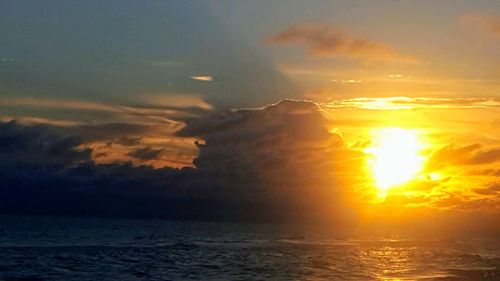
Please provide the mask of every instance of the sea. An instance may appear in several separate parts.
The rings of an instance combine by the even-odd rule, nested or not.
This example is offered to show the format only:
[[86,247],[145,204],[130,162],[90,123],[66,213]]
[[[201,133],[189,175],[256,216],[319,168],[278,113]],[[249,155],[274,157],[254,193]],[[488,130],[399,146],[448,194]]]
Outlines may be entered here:
[[37,216],[0,216],[0,280],[10,281],[69,280],[500,280],[500,239],[471,238],[466,240],[452,239],[443,240],[384,237],[366,239],[339,237],[332,235],[319,235],[295,225],[207,222],[89,218]]

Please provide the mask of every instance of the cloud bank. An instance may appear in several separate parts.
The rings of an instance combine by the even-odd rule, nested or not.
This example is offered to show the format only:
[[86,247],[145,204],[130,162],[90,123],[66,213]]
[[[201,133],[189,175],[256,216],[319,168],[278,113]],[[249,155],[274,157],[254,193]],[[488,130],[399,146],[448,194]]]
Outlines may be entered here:
[[[121,127],[107,124],[83,127],[77,125],[68,127],[34,124],[21,124],[15,121],[0,122],[0,213],[59,214],[129,217],[156,217],[172,219],[184,219],[277,222],[319,222],[323,225],[352,226],[362,221],[366,214],[393,214],[438,212],[456,215],[461,212],[483,212],[497,215],[500,198],[497,191],[499,146],[479,144],[452,144],[431,149],[422,177],[413,180],[401,191],[396,190],[388,196],[385,202],[373,205],[377,192],[370,184],[369,177],[364,169],[368,156],[362,151],[367,144],[362,139],[350,144],[334,129],[337,121],[318,104],[306,101],[284,100],[277,103],[258,108],[227,110],[215,110],[201,117],[190,116],[182,119],[183,126],[157,143],[142,134],[143,127]],[[130,158],[119,161],[102,162],[98,160],[122,150]],[[190,156],[185,144],[186,139],[194,142],[198,150],[197,156]],[[442,100],[432,101],[423,100],[423,104],[442,104]],[[152,165],[165,160],[172,155],[167,165]],[[466,175],[472,182],[462,182],[462,175]]]
[[[336,209],[345,208],[339,199],[342,195],[334,179],[336,154],[347,154],[341,137],[328,131],[327,125],[330,121],[315,103],[286,100],[280,103],[256,109],[216,112],[206,118],[189,118],[185,120],[186,126],[177,133],[178,137],[193,138],[202,138],[205,142],[198,142],[199,155],[193,162],[195,168],[186,167],[181,169],[167,168],[156,169],[150,166],[135,166],[130,163],[99,164],[94,161],[91,148],[82,148],[82,140],[59,128],[37,125],[21,125],[14,121],[0,124],[1,166],[3,182],[0,189],[2,203],[0,211],[20,213],[59,213],[81,215],[143,216],[175,218],[271,221],[308,220],[325,216],[332,220],[341,220]],[[160,157],[166,151],[145,146],[129,152],[131,157],[148,160]],[[122,137],[109,145],[136,146],[142,141],[138,138]]]

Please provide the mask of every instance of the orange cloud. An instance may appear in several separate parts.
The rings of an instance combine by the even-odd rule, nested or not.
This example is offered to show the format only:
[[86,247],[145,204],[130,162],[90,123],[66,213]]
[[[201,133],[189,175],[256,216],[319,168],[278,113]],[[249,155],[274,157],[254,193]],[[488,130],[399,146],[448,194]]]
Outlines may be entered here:
[[332,80],[332,82],[347,83],[360,83],[363,81],[359,79],[348,79],[346,80]]
[[201,75],[197,76],[190,76],[190,78],[194,80],[206,82],[210,82],[214,81],[214,77],[213,76],[205,75]]
[[340,99],[327,103],[321,105],[327,108],[356,108],[376,110],[389,110],[416,109],[420,108],[425,109],[463,109],[499,107],[500,105],[500,99],[496,98],[442,98],[420,97],[413,98],[407,97],[388,97],[386,98],[356,98]]
[[491,183],[484,187],[485,188],[476,189],[475,192],[482,195],[495,195],[500,194],[500,183],[496,182],[495,183]]
[[[48,111],[63,110],[62,114],[48,114],[48,116],[36,116],[36,110],[33,116],[0,115],[0,120],[6,122],[12,122],[17,125],[46,127],[65,134],[76,137],[80,140],[79,149],[89,149],[91,153],[91,160],[98,164],[121,163],[129,162],[135,165],[150,165],[157,168],[168,167],[180,168],[190,166],[197,153],[197,148],[194,142],[198,139],[186,137],[176,137],[175,132],[185,126],[183,119],[188,118],[197,118],[213,110],[212,106],[196,95],[166,94],[144,95],[141,101],[126,105],[75,100],[59,100],[44,98],[27,98],[5,97],[0,98],[0,112],[5,108],[13,110],[18,108],[33,109],[43,108]],[[77,112],[88,113],[92,120],[75,120],[68,112]],[[51,119],[54,115],[59,119]],[[70,117],[65,120],[64,116]]]
[[388,45],[368,39],[353,37],[337,28],[325,25],[313,24],[305,24],[301,25],[294,25],[266,39],[268,43],[275,44],[294,44],[301,43],[305,45],[310,55],[315,56],[342,56],[352,58],[371,60],[389,60],[416,63],[418,59],[409,55],[403,55]]

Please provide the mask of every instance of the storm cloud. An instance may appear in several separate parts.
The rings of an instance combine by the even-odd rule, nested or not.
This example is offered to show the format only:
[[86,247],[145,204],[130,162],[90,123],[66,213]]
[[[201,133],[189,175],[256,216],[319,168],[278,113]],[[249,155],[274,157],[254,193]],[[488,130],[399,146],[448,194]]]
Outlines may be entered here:
[[[317,105],[311,102],[286,100],[263,108],[217,112],[203,118],[185,119],[186,126],[177,133],[177,137],[201,138],[204,142],[198,142],[199,155],[193,162],[194,168],[175,169],[166,167],[157,169],[150,166],[139,166],[128,163],[97,164],[92,158],[91,149],[82,147],[82,140],[51,126],[21,125],[14,121],[1,124],[0,134],[2,177],[0,192],[2,196],[1,212],[26,213],[50,213],[84,215],[103,215],[133,217],[153,217],[266,221],[303,220],[335,213],[335,209],[340,208],[339,200],[341,193],[334,180],[336,155],[347,155],[342,138],[327,131],[331,120]],[[144,147],[132,152],[134,157],[153,159],[162,154],[162,150]]]

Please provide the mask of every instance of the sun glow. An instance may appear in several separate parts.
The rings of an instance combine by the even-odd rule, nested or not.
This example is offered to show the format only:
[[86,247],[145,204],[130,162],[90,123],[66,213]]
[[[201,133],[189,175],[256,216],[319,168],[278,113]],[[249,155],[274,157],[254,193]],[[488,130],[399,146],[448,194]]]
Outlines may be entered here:
[[369,163],[375,184],[378,189],[378,193],[379,197],[385,197],[389,189],[392,187],[403,184],[417,176],[418,172],[422,169],[424,157],[420,154],[423,146],[416,131],[399,128],[383,128],[372,131],[373,144],[364,151],[372,157],[369,157]]

